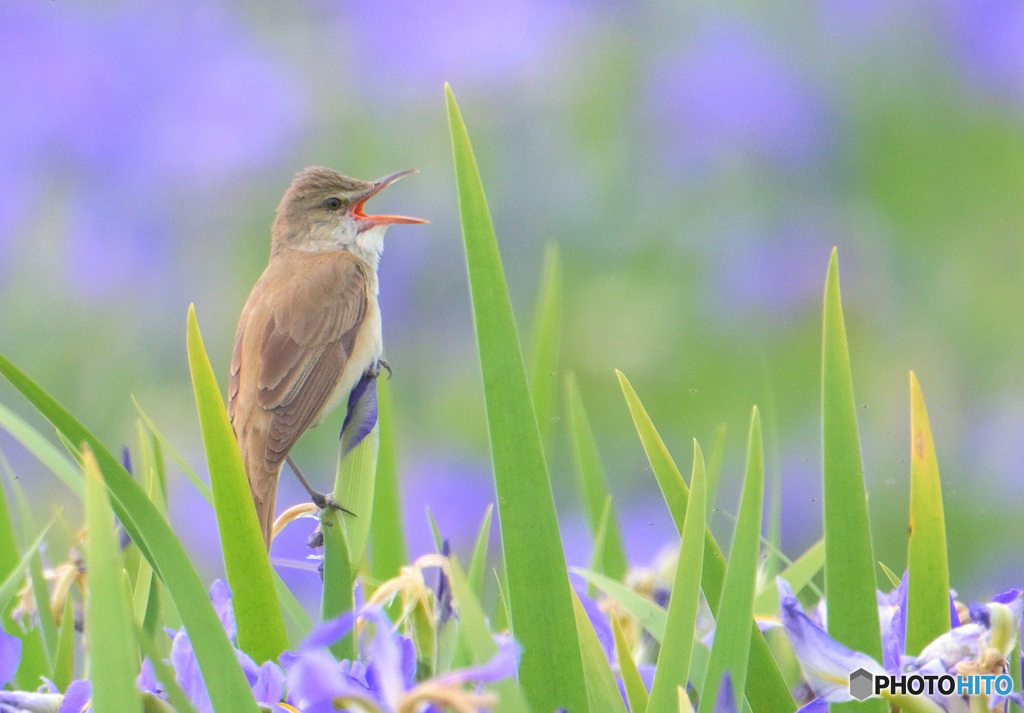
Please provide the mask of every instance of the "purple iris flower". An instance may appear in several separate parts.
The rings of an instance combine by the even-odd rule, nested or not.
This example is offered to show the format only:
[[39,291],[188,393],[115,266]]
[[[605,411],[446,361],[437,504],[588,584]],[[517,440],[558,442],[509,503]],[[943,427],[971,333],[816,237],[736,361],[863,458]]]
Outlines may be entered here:
[[[880,616],[884,628],[903,630],[895,633],[882,631],[887,665],[883,666],[866,654],[851,650],[835,641],[803,611],[790,586],[784,579],[777,578],[780,597],[781,618],[806,680],[820,701],[827,703],[853,700],[849,691],[849,673],[862,668],[875,675],[914,672],[929,674],[953,674],[974,670],[982,660],[1002,662],[1018,641],[1024,599],[1020,590],[1012,590],[996,597],[993,602],[972,608],[972,622],[956,627],[931,642],[918,656],[902,656],[892,663],[893,641],[901,635],[905,641],[905,619],[894,610],[906,607],[904,595],[898,589],[890,595],[880,596]],[[917,710],[966,711],[967,699],[956,695],[943,696],[937,693],[929,699],[916,699],[916,704],[894,695],[893,700],[905,707],[916,705]],[[1001,702],[997,695],[988,700],[990,710]]]
[[13,677],[19,665],[22,646],[20,639],[7,633],[0,627],[0,711],[57,711],[57,713],[83,713],[88,707],[91,697],[91,683],[87,681],[73,681],[62,696],[50,681],[44,679],[44,686],[37,692],[13,691],[1,690]]

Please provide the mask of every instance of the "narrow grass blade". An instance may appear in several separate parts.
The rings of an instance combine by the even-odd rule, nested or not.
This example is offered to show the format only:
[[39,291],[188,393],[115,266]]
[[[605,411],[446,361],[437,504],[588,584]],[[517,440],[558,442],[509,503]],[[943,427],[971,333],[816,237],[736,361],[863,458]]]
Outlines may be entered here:
[[654,602],[622,583],[599,573],[579,568],[572,568],[572,572],[581,577],[619,605],[638,621],[641,627],[646,631],[659,643],[663,643],[667,620],[667,611]]
[[[39,674],[52,678],[52,668],[56,653],[58,635],[55,617],[50,605],[49,596],[49,587],[45,579],[41,554],[37,549],[29,561],[28,576],[35,605],[37,620],[35,624],[41,633],[46,655],[46,669]],[[11,486],[18,504],[20,518],[22,525],[22,540],[27,541],[33,536],[35,529],[33,514],[27,497],[17,480],[11,479]]]
[[72,463],[61,450],[26,422],[0,403],[0,427],[7,432],[30,453],[52,472],[80,498],[84,495],[84,488],[80,472],[76,464]]
[[19,637],[23,643],[19,666],[15,673],[15,686],[22,690],[34,690],[38,685],[40,675],[44,675],[50,668],[40,629],[33,628],[22,634],[20,625],[12,619],[12,611],[17,603],[14,596],[23,583],[26,571],[52,522],[36,538],[20,557],[13,524],[2,481],[0,481],[0,613],[2,617],[0,624],[4,630]]
[[231,590],[240,648],[258,662],[274,659],[288,646],[286,631],[275,591],[271,567],[236,439],[213,370],[204,347],[193,304],[189,306],[187,322],[187,350],[198,413],[205,446],[226,573]]
[[[340,522],[339,513],[330,508],[321,512],[321,528],[324,538],[324,563],[323,582],[320,617],[322,621],[327,621],[354,610],[354,574],[349,558],[349,550],[344,529]],[[355,639],[351,632],[332,645],[331,650],[339,660],[346,659],[355,660]]]
[[627,709],[620,693],[619,688],[598,637],[582,604],[573,590],[572,597],[587,688],[590,710],[605,713],[627,713]]
[[378,392],[379,446],[370,530],[370,569],[373,577],[379,581],[384,581],[397,575],[407,559],[395,441],[395,430],[390,380],[380,378],[377,383]]
[[[606,547],[606,540],[613,510],[613,503],[612,498],[609,494],[605,499],[599,523],[594,533],[593,538],[590,568],[596,572],[605,572],[604,559]],[[588,596],[593,596],[593,586],[588,587]]]
[[[825,550],[823,538],[819,540],[779,574],[792,586],[794,594],[799,594],[823,568]],[[779,599],[777,586],[770,582],[764,587],[755,600],[755,613],[762,615],[777,615],[779,611]]]
[[352,572],[358,572],[365,561],[371,526],[379,448],[379,426],[375,426],[361,442],[345,456],[339,450],[339,461],[332,495],[336,501],[356,515],[342,514],[341,520],[349,550],[349,557]]
[[65,600],[65,606],[61,621],[57,650],[53,668],[53,681],[59,690],[65,690],[72,680],[74,668],[74,641],[75,627],[71,596]]
[[649,700],[648,692],[637,668],[636,664],[617,618],[613,616],[611,621],[615,646],[616,656],[619,663],[619,669],[629,706],[630,712],[641,713],[648,710]]
[[[569,427],[572,439],[574,460],[580,493],[590,526],[592,535],[597,532],[606,500],[610,495],[598,449],[574,374],[570,372],[566,379],[566,387]],[[601,554],[599,570],[616,579],[623,580],[628,565],[617,516],[613,508],[610,512],[604,539],[604,548]]]
[[572,599],[551,488],[497,242],[470,142],[451,89],[446,87],[447,100],[467,264],[485,396],[507,578],[512,632],[523,648],[518,678],[528,700],[536,711],[550,711],[562,707],[577,713],[588,711],[587,688],[575,626]]
[[[482,665],[491,659],[498,650],[482,607],[457,559],[453,556],[450,560],[450,576],[454,597],[458,604],[459,634],[470,654],[472,663]],[[513,680],[503,679],[490,685],[498,694],[499,700],[493,713],[525,713],[529,710],[520,690]]]
[[86,520],[88,531],[86,562],[90,576],[86,596],[86,629],[89,633],[86,646],[92,691],[93,708],[98,711],[141,711],[141,697],[135,685],[139,662],[135,649],[131,624],[132,618],[126,602],[122,584],[124,570],[117,538],[114,532],[114,520],[105,485],[95,458],[86,445],[82,448],[86,493]]
[[908,548],[908,565],[909,573],[907,597],[906,652],[915,655],[933,640],[950,630],[949,579],[942,495],[936,452],[923,396],[916,375],[910,371],[911,428],[911,462],[910,529]]
[[[882,651],[875,590],[874,561],[860,448],[851,370],[840,293],[837,252],[833,250],[829,266],[824,299],[822,372],[823,426],[825,576],[829,634],[837,641],[852,649],[881,660]],[[885,705],[879,698],[860,705],[866,710],[881,711]]]
[[133,403],[139,416],[161,446],[166,449],[171,458],[175,462],[205,500],[212,505],[213,501],[213,494],[210,487],[195,471],[180,453],[173,446],[160,431],[154,422],[146,413],[138,402],[132,397]]
[[[677,528],[682,533],[689,494],[680,473],[646,411],[626,377],[617,371],[618,378],[642,443]],[[764,638],[751,622],[752,634],[750,640],[749,675],[746,680],[746,697],[755,713],[789,713],[796,709],[796,704]],[[725,573],[725,559],[710,530],[706,530],[701,586],[709,605],[714,611],[719,605]]]
[[468,573],[468,581],[473,592],[479,596],[482,589],[486,564],[493,509],[493,504],[488,504],[476,539]]
[[[651,702],[647,709],[648,713],[672,713],[677,703],[676,686],[690,679],[690,662],[698,611],[706,525],[706,480],[704,460],[699,444],[694,439],[694,458],[691,479],[691,487],[683,529],[678,562],[668,609],[665,636],[658,656],[655,676],[651,692]],[[749,636],[750,626],[740,626],[740,634],[745,630]],[[743,656],[745,666],[747,656],[745,652]]]
[[557,245],[548,244],[545,253],[541,280],[534,311],[531,334],[532,356],[530,385],[534,408],[542,442],[546,451],[550,440],[551,427],[555,412],[561,324],[561,305],[562,279],[560,254]]
[[174,602],[175,608],[190,633],[190,640],[198,660],[216,713],[256,713],[258,709],[243,671],[237,661],[234,649],[223,628],[204,587],[181,544],[164,518],[116,457],[91,433],[60,404],[8,360],[0,354],[0,373],[32,403],[70,443],[85,443],[92,449],[111,496],[111,507],[132,539],[159,575]]
[[727,431],[726,424],[720,423],[716,428],[715,434],[707,466],[707,500],[706,507],[709,520],[716,504],[717,494],[721,476],[724,457],[725,436]]
[[729,672],[737,698],[741,698],[747,675],[758,561],[760,548],[764,484],[764,460],[760,419],[756,406],[752,412],[747,463],[738,516],[720,601],[716,614],[716,630],[702,696],[698,708],[699,713],[713,711],[723,673]]
[[901,578],[887,566],[883,562],[879,561],[878,564],[880,568],[883,572],[893,589],[898,588],[901,582]]

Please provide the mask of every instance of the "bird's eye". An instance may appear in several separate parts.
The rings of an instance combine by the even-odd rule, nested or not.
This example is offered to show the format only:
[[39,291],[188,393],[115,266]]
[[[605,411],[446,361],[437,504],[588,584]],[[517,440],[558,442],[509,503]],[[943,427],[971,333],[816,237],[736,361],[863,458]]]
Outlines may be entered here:
[[341,199],[337,197],[332,196],[324,201],[324,207],[330,210],[337,210],[341,207],[342,203]]

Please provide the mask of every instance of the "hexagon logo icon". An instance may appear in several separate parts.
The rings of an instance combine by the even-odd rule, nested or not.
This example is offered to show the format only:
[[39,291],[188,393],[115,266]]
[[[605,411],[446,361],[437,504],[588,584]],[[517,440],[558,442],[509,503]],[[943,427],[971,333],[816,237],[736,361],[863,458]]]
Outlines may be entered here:
[[872,695],[873,683],[873,675],[862,667],[849,674],[849,690],[851,695],[857,700],[862,701]]

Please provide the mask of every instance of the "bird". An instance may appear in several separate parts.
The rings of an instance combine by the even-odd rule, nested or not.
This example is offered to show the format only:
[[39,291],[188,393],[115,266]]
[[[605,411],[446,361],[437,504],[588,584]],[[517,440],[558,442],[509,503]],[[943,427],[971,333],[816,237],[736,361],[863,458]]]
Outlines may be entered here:
[[252,289],[241,312],[232,353],[228,395],[228,412],[240,451],[267,551],[271,546],[278,480],[286,459],[318,507],[336,506],[332,499],[315,491],[291,462],[290,451],[305,431],[319,424],[340,402],[349,401],[342,433],[343,455],[369,432],[376,420],[376,404],[364,397],[370,384],[388,364],[383,358],[378,272],[385,230],[392,224],[427,223],[422,219],[396,215],[369,215],[364,212],[365,202],[392,183],[416,170],[398,171],[372,182],[354,179],[322,166],[311,166],[298,173],[278,205],[271,231],[271,249],[268,264]]

